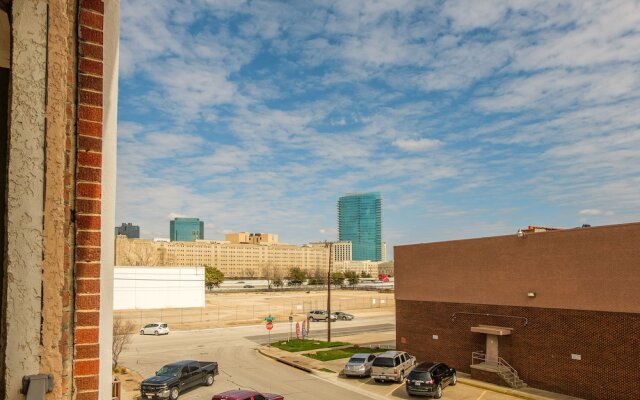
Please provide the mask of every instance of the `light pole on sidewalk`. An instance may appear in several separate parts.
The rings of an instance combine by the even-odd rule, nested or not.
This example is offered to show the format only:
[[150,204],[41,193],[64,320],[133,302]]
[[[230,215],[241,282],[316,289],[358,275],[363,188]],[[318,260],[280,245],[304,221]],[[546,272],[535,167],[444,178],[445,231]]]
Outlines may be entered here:
[[329,248],[329,261],[328,265],[327,284],[328,289],[327,294],[327,311],[328,315],[327,320],[327,342],[331,342],[331,275],[332,253],[333,243],[325,241],[325,246]]

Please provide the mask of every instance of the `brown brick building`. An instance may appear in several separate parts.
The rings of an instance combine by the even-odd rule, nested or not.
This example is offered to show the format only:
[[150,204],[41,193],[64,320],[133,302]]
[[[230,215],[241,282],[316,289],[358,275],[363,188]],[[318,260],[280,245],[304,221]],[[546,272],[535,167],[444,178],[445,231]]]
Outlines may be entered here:
[[3,248],[1,253],[0,362],[0,399],[25,399],[20,392],[23,377],[45,373],[53,377],[53,390],[46,395],[46,399],[111,399],[111,355],[113,262],[118,58],[119,0],[0,0],[0,191],[0,238]]
[[513,367],[524,382],[533,387],[588,399],[640,399],[640,223],[626,224],[474,239],[401,246],[395,247],[395,273],[397,320],[397,347],[416,355],[418,359],[443,361],[476,378],[502,384],[508,384],[497,372],[504,374],[504,361]]

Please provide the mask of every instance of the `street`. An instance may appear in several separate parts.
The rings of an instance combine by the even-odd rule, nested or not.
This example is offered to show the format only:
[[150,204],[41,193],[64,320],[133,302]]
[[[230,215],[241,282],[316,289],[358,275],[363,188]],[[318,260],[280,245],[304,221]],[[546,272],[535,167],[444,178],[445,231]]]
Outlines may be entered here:
[[[180,398],[184,400],[197,400],[210,399],[213,394],[233,389],[250,388],[260,391],[282,394],[287,399],[298,400],[323,399],[372,399],[407,398],[403,384],[378,384],[367,378],[359,379],[344,378],[332,373],[309,374],[260,355],[256,349],[268,339],[264,325],[256,325],[202,330],[173,332],[166,336],[133,336],[132,342],[120,357],[120,363],[146,377],[152,376],[162,365],[182,359],[193,359],[201,361],[218,361],[220,372],[212,387],[197,387],[182,394]],[[387,331],[387,338],[394,329],[395,317],[391,314],[359,318],[353,321],[343,321],[332,324],[332,339],[337,340],[358,334]],[[455,400],[507,400],[513,397],[461,384],[445,389],[443,398]],[[273,324],[272,339],[286,337],[291,326],[286,322]],[[316,322],[312,327],[312,336],[322,338],[326,324]]]

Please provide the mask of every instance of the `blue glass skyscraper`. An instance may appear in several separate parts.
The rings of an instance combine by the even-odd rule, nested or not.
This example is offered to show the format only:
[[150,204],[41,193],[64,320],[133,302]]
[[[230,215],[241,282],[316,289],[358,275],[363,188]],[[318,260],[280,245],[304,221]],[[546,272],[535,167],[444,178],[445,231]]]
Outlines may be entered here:
[[381,196],[379,192],[365,193],[348,194],[339,198],[337,205],[338,211],[338,233],[340,241],[352,241],[352,260],[362,260],[381,261],[382,257],[382,215],[381,211],[382,201]]
[[170,221],[170,241],[194,241],[200,239],[204,239],[204,222],[199,220],[198,218],[176,218]]

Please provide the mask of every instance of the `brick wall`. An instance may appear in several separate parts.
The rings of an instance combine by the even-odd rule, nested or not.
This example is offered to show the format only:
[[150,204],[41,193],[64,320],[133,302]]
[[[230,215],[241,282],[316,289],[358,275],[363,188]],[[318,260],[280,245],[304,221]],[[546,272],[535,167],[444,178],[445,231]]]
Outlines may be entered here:
[[77,400],[98,399],[99,375],[100,258],[101,220],[102,130],[103,98],[103,35],[104,3],[100,0],[80,0],[78,6],[78,55],[77,66],[78,74],[77,87],[78,91],[77,118],[76,198],[75,205],[76,230],[75,265],[75,308],[74,361],[73,374]]
[[[485,350],[485,334],[471,333],[470,328],[480,324],[513,327],[513,335],[500,338],[499,347],[500,356],[512,365],[529,386],[588,399],[602,399],[617,400],[640,399],[640,314],[507,306],[411,301],[396,299],[397,347],[414,355],[421,361],[439,361],[447,363],[461,371],[470,373],[471,352]],[[467,312],[528,317],[527,327],[520,319],[459,314],[452,322],[452,315],[456,312]],[[578,361],[571,359],[571,354],[580,354],[582,359]],[[432,335],[439,335],[435,341]]]

